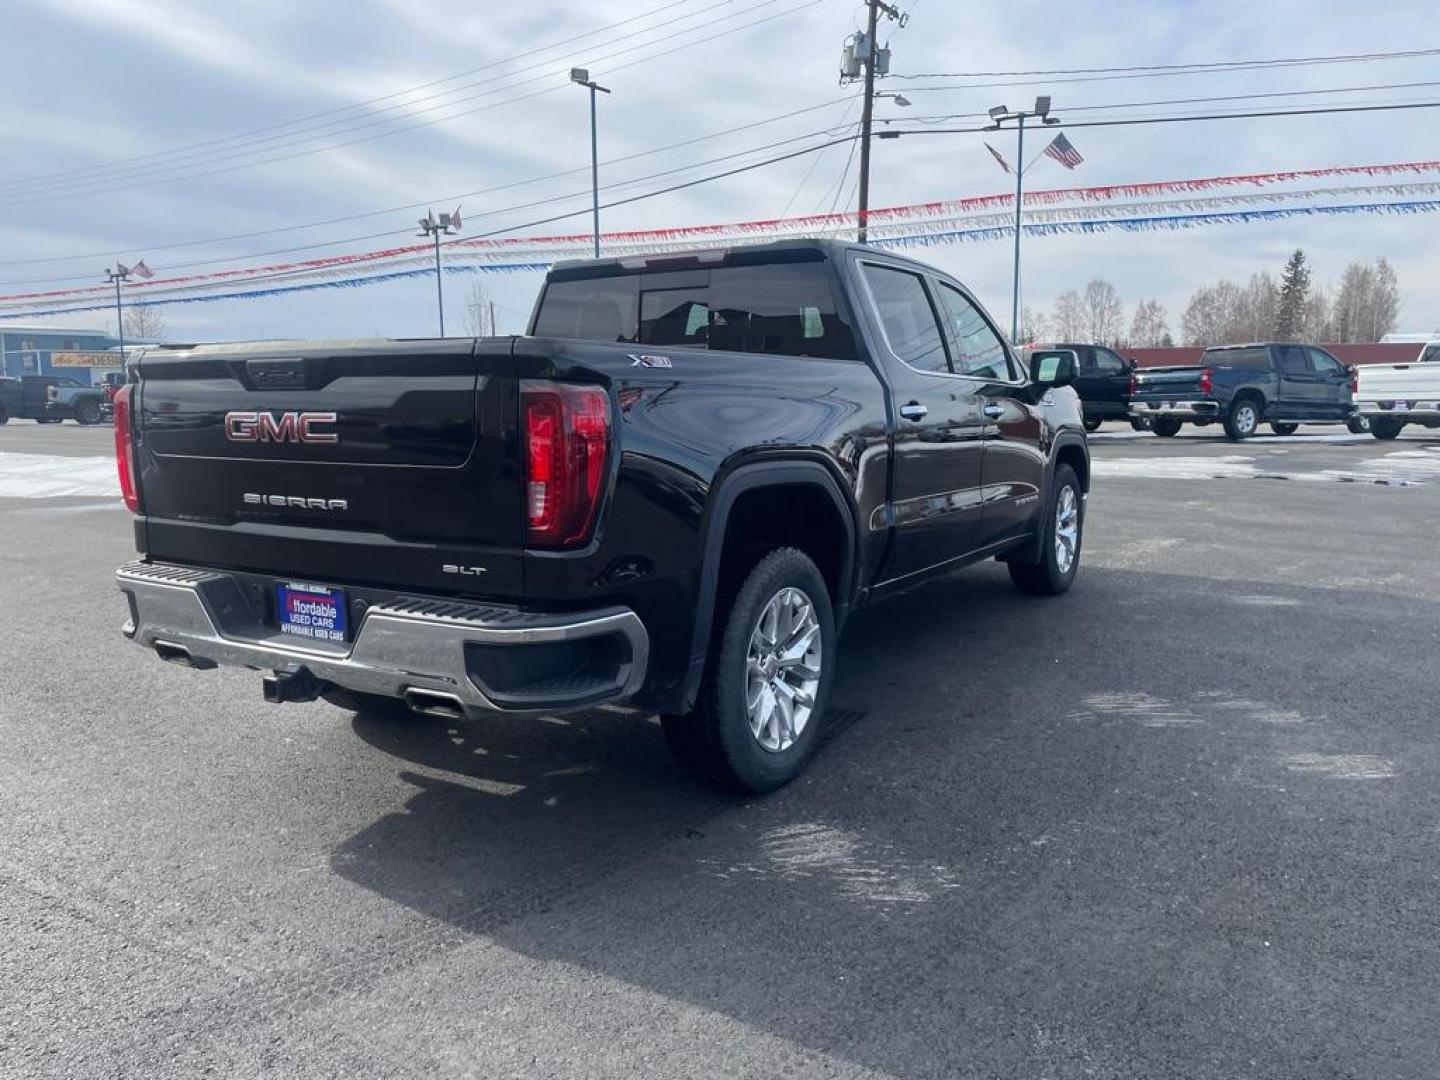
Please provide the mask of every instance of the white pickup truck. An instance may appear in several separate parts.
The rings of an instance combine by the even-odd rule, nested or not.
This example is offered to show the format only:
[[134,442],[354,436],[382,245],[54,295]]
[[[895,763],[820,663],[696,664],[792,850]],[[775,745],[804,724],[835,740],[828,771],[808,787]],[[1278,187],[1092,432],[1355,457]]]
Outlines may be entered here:
[[1379,439],[1394,439],[1406,424],[1416,424],[1431,428],[1440,427],[1440,336],[1417,344],[1417,358],[1414,362],[1395,364],[1364,364],[1357,367],[1358,379],[1354,397],[1357,412],[1368,420],[1372,434]]

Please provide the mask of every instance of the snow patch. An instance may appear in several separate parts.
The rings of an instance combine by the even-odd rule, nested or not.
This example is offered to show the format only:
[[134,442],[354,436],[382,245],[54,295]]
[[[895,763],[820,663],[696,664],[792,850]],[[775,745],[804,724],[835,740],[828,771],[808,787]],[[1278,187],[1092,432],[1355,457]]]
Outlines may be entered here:
[[1312,753],[1290,755],[1282,758],[1282,764],[1292,771],[1322,776],[1327,778],[1350,780],[1386,779],[1396,776],[1393,762],[1378,756],[1365,754],[1335,755]]
[[919,866],[891,857],[888,847],[868,842],[853,832],[813,821],[768,829],[760,838],[762,861],[719,867],[720,877],[773,877],[789,881],[814,880],[832,883],[844,897],[869,906],[888,909],[929,903],[943,891],[961,887],[953,872],[942,866]]
[[1137,722],[1146,727],[1168,727],[1197,725],[1204,721],[1191,710],[1143,692],[1123,693],[1092,693],[1082,699],[1082,707],[1069,715],[1068,719],[1085,721],[1114,720]]
[[67,497],[112,497],[118,499],[120,495],[115,462],[111,457],[68,457],[6,452],[0,452],[0,497],[35,499]]

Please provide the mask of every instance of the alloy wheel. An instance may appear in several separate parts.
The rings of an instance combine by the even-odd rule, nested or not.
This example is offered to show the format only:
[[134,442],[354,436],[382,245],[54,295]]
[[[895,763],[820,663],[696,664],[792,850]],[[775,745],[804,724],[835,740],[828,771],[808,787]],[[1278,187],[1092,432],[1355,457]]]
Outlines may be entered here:
[[1080,529],[1079,505],[1074,489],[1067,485],[1060,492],[1057,502],[1055,534],[1055,554],[1057,567],[1062,574],[1068,574],[1073,566],[1078,548]]
[[823,654],[820,624],[809,596],[799,588],[787,586],[779,590],[763,607],[751,635],[747,656],[746,704],[750,731],[764,750],[777,754],[792,747],[810,721],[819,687]]

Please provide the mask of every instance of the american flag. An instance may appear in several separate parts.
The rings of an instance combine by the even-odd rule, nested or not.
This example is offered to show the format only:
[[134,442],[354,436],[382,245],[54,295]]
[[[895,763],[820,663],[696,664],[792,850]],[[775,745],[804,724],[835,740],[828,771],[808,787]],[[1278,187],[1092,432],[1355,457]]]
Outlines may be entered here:
[[146,264],[143,259],[130,268],[131,272],[143,279],[149,279],[154,277],[154,273]]
[[1058,133],[1046,148],[1044,153],[1068,169],[1073,169],[1083,162],[1083,157],[1062,133]]
[[983,144],[1003,170],[1007,173],[1011,172],[1010,166],[999,152],[987,142]]

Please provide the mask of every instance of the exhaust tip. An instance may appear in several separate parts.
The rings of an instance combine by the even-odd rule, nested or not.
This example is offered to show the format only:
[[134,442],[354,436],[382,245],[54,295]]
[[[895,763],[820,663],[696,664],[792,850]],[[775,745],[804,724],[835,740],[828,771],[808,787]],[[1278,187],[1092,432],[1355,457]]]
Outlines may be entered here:
[[186,647],[168,642],[156,641],[153,646],[157,657],[163,661],[177,664],[197,670],[210,670],[216,668],[217,664],[213,661],[200,657],[194,657]]
[[465,709],[457,696],[449,693],[413,688],[407,688],[403,694],[403,699],[408,707],[415,713],[438,718],[460,720],[466,718]]

